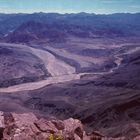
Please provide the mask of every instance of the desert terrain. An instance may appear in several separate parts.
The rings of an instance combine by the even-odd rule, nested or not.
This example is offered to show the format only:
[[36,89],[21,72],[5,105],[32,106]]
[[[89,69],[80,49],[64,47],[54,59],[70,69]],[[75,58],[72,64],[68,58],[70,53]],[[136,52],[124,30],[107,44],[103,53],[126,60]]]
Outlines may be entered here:
[[[78,119],[84,124],[84,127],[87,132],[95,131],[99,131],[106,136],[115,138],[120,137],[125,137],[130,140],[140,134],[140,60],[140,25],[139,14],[135,14],[101,15],[92,15],[84,13],[66,15],[56,14],[48,14],[36,13],[34,14],[24,14],[6,15],[0,16],[0,27],[1,31],[0,42],[0,110],[4,112],[19,113],[25,113],[32,112],[38,117],[43,117],[49,120],[55,119],[59,119],[63,120],[71,118]],[[81,22],[85,16],[87,20]],[[137,19],[137,23],[133,23],[134,19]],[[117,18],[121,19],[125,18],[125,20],[117,20]]]

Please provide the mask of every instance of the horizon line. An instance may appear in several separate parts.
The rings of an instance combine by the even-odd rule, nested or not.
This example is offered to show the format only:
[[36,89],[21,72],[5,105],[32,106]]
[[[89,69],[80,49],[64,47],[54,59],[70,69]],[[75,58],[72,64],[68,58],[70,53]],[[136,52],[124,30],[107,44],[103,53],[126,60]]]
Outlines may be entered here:
[[120,14],[140,14],[140,12],[120,12],[106,13],[96,13],[92,12],[94,13],[90,12],[68,12],[64,13],[58,12],[45,12],[39,11],[41,12],[0,12],[0,14],[37,14],[41,13],[46,14],[58,14],[62,15],[67,14],[82,14],[80,13],[87,14],[101,15],[107,15]]

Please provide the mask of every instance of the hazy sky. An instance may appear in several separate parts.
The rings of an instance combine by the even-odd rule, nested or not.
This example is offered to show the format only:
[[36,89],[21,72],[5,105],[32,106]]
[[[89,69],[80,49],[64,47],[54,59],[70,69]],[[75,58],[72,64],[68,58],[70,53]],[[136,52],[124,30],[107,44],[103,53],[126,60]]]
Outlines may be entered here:
[[111,13],[129,12],[131,13],[140,12],[140,0],[0,0],[0,12],[3,13],[24,13],[43,12],[52,12],[67,13],[84,12],[95,13],[99,14],[102,13],[106,14]]

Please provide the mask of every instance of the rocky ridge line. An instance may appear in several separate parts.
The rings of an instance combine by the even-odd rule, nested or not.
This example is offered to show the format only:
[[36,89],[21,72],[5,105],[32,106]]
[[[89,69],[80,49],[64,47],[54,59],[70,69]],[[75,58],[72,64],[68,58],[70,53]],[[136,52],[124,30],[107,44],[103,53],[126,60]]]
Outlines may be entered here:
[[[121,138],[108,138],[104,136],[98,132],[93,132],[89,134],[88,134],[84,131],[82,123],[79,120],[71,118],[63,121],[59,120],[52,120],[50,121],[43,118],[39,119],[32,113],[17,114],[15,113],[8,113],[0,112],[0,140],[128,140],[123,137]],[[137,136],[137,137],[132,140],[139,140],[140,138],[140,136]]]

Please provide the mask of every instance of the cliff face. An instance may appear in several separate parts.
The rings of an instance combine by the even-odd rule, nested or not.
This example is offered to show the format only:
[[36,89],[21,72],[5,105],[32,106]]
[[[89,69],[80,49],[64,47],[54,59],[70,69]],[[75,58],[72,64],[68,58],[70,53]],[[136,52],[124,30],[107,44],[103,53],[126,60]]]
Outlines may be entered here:
[[[93,132],[89,134],[88,134],[84,131],[82,123],[79,120],[71,118],[66,120],[60,121],[62,120],[52,120],[50,121],[43,118],[39,119],[33,114],[31,113],[20,114],[12,113],[8,113],[0,112],[0,139],[3,140],[127,140],[124,138],[108,138],[104,136],[98,132]],[[133,139],[135,140],[139,140],[140,139],[140,135]]]

